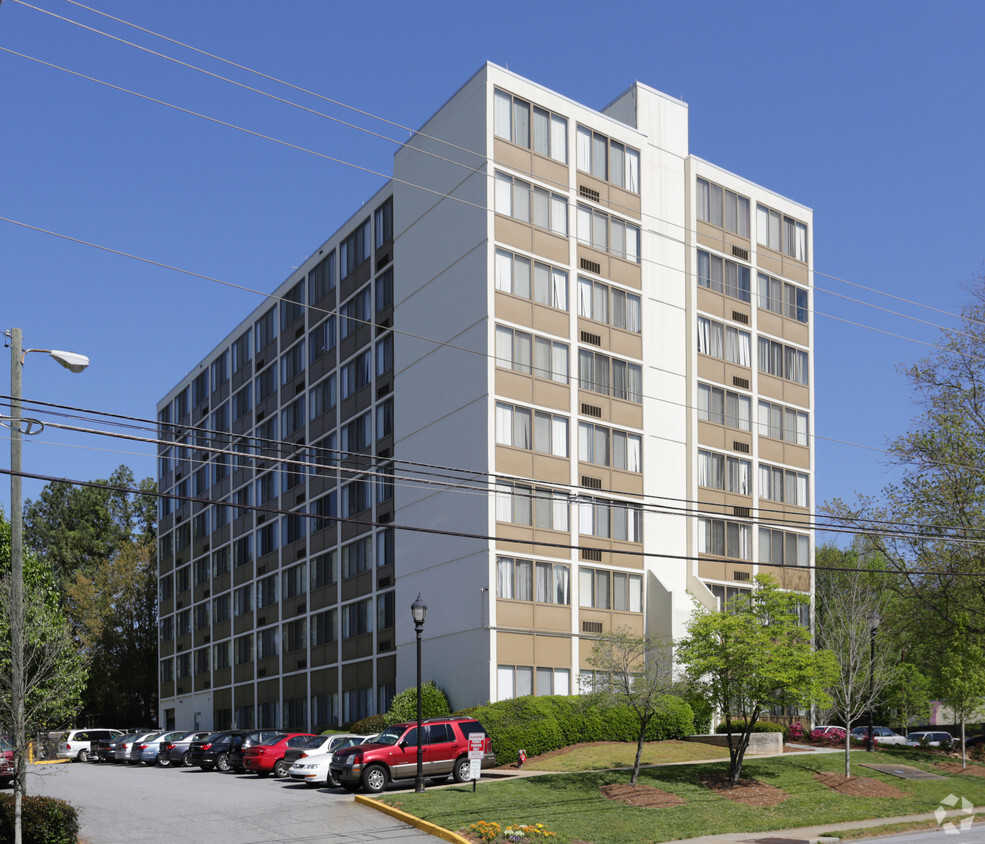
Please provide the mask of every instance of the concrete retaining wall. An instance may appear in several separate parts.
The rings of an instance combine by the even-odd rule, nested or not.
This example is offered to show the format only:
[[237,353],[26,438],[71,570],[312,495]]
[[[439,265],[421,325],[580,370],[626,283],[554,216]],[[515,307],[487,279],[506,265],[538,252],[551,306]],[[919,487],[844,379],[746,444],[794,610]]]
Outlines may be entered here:
[[[746,752],[747,755],[766,755],[783,753],[783,734],[778,732],[769,733],[753,733],[750,737],[749,745]],[[688,737],[688,741],[698,742],[717,746],[728,747],[728,736],[724,734],[706,734],[704,735],[695,735]]]

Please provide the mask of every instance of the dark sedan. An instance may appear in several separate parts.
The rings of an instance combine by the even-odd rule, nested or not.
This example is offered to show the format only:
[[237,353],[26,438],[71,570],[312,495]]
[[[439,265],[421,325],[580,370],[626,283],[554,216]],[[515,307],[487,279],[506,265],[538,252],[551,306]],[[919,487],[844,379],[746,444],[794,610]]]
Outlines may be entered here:
[[195,731],[186,733],[182,736],[162,743],[158,756],[158,763],[161,767],[176,766],[186,766],[192,764],[190,760],[191,752],[190,748],[193,742],[201,741],[212,735],[212,731]]
[[228,750],[230,738],[233,733],[230,729],[213,733],[201,740],[192,742],[189,747],[188,764],[200,767],[204,771],[210,771],[217,767],[222,771],[228,770]]

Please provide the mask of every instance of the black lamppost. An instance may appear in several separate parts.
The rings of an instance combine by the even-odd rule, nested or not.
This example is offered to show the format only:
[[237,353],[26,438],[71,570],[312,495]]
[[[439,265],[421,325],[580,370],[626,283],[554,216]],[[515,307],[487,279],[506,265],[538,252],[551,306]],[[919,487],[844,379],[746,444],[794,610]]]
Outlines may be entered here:
[[880,616],[877,610],[873,610],[870,614],[868,619],[870,627],[870,694],[868,718],[868,736],[866,748],[867,752],[873,752],[874,748],[874,733],[873,718],[874,696],[874,681],[875,647],[876,635],[880,621]]
[[417,761],[415,783],[415,793],[424,793],[423,760],[423,733],[422,710],[422,658],[421,635],[427,612],[427,606],[423,601],[419,592],[418,598],[411,604],[411,611],[416,633],[417,657]]

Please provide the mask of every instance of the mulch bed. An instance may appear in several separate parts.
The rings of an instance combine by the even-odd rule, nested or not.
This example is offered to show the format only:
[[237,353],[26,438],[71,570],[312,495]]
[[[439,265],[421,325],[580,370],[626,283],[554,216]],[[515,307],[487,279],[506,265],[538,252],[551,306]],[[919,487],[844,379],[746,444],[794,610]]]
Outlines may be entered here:
[[861,777],[851,777],[847,778],[843,775],[834,773],[815,773],[814,776],[817,781],[831,789],[847,796],[875,798],[901,798],[907,796],[892,785],[873,778]]
[[757,807],[767,807],[779,804],[786,800],[789,795],[783,790],[774,786],[751,779],[741,778],[738,784],[733,786],[726,776],[710,776],[703,779],[703,784],[717,793],[737,803]]
[[968,764],[967,768],[962,768],[962,764],[959,762],[935,763],[934,768],[948,774],[963,774],[972,776],[985,777],[985,767],[974,763]]
[[646,785],[634,785],[614,783],[602,786],[600,790],[603,796],[626,804],[634,807],[647,808],[666,808],[676,806],[686,802],[681,796]]

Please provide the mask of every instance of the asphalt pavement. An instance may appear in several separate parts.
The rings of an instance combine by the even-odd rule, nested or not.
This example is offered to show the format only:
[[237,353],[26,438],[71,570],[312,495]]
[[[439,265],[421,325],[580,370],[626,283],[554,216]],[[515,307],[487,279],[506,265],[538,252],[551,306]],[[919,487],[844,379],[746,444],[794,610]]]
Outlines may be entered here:
[[256,776],[203,772],[197,768],[151,768],[103,763],[66,763],[29,766],[28,794],[64,798],[79,810],[82,840],[88,844],[154,844],[178,841],[202,841],[211,844],[278,844],[285,841],[300,844],[355,844],[359,842],[423,843],[437,840],[383,813],[356,803],[350,793],[331,789],[314,789],[285,780],[261,779]]

